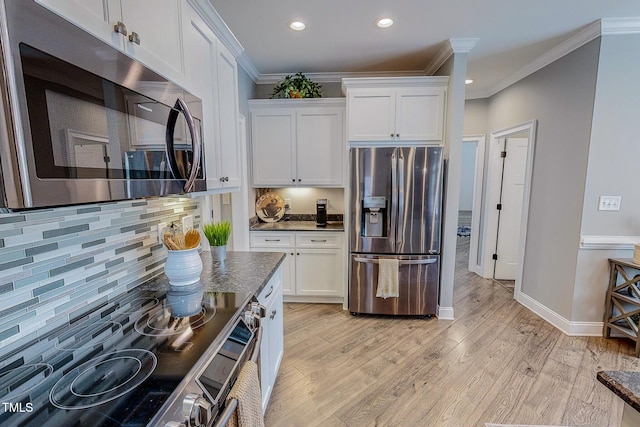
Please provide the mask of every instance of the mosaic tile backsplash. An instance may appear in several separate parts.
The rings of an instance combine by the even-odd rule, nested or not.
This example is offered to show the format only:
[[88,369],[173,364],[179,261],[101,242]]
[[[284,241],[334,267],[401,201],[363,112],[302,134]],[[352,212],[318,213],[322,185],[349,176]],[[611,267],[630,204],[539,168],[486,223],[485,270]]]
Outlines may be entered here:
[[96,309],[108,300],[162,273],[166,251],[157,236],[157,225],[161,222],[177,222],[187,215],[193,215],[195,227],[199,228],[200,220],[198,200],[181,198],[156,198],[28,211],[18,213],[0,214],[0,350],[17,341],[35,337]]

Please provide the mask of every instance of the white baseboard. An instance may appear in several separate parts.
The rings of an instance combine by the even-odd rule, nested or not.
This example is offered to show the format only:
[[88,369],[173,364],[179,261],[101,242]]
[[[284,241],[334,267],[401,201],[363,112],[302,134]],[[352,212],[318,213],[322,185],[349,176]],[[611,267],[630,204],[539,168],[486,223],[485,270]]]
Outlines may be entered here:
[[524,293],[520,292],[517,301],[568,336],[602,336],[604,322],[572,322],[550,309]]
[[438,306],[437,311],[437,316],[439,320],[455,320],[454,315],[454,311],[453,307],[444,307]]

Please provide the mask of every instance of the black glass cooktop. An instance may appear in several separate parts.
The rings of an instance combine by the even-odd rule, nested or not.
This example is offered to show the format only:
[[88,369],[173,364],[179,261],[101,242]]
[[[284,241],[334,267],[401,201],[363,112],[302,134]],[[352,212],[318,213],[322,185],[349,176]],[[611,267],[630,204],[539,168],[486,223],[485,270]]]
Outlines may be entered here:
[[241,305],[245,304],[247,296],[233,293],[207,292],[199,283],[191,286],[158,290],[139,288],[117,297],[97,309],[10,353],[0,364],[0,426],[92,426],[145,426],[159,410],[175,389],[230,321],[235,318]]

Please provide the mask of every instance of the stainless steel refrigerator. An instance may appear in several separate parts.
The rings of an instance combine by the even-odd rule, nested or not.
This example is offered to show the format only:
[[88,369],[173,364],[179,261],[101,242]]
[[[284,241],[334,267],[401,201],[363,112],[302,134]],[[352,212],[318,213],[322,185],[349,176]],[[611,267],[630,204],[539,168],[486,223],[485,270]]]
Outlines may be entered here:
[[[435,315],[438,301],[443,180],[443,152],[441,147],[359,147],[350,149],[350,188],[351,192],[349,308],[350,313],[360,313],[402,315]],[[398,258],[398,296],[386,298],[376,297],[378,283],[379,263],[381,258]]]

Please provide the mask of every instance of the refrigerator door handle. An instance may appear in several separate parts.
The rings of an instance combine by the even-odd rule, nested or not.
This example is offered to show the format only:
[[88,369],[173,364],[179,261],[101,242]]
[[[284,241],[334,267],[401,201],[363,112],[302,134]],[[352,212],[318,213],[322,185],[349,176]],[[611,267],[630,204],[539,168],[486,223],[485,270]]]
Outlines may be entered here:
[[[431,258],[429,259],[407,260],[400,260],[399,263],[401,265],[418,265],[431,264],[436,262],[438,258]],[[354,257],[353,260],[360,263],[378,264],[380,259],[374,258],[368,258]]]
[[399,150],[395,148],[391,156],[391,186],[392,192],[391,196],[390,217],[390,222],[389,237],[391,246],[395,249],[397,248],[395,240],[397,231],[395,228],[396,223],[398,214],[398,200],[397,165],[397,154]]
[[398,215],[396,237],[397,235],[396,246],[397,252],[403,244],[402,236],[404,235],[404,214],[406,213],[405,200],[405,161],[403,152],[399,148],[398,163],[398,182],[397,186],[398,200],[397,207]]

